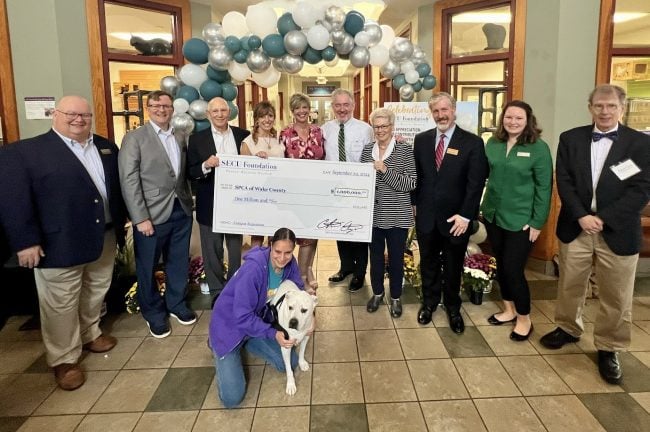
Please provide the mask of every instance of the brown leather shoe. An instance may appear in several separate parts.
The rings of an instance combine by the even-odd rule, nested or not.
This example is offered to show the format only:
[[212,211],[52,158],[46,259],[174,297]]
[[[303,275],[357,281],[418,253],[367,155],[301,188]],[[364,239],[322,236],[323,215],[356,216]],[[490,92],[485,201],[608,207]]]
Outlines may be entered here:
[[84,374],[78,364],[65,363],[53,366],[56,383],[61,389],[69,391],[77,389],[84,384],[85,380]]
[[107,335],[101,335],[93,341],[83,345],[83,348],[91,352],[96,353],[103,353],[111,350],[117,343],[117,338]]

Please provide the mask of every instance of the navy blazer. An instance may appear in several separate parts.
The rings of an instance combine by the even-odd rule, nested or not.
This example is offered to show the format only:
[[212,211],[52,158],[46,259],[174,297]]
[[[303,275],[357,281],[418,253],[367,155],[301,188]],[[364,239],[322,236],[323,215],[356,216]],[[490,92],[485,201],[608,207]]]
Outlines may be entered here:
[[[32,246],[40,245],[45,254],[38,265],[43,268],[63,268],[91,262],[99,258],[102,252],[106,225],[102,198],[86,169],[55,131],[51,130],[44,134],[9,145],[0,158],[0,173],[2,186],[0,194],[0,214],[13,250],[17,252]],[[123,243],[126,212],[120,189],[118,170],[118,147],[99,135],[93,135],[93,141],[99,152],[103,165],[112,222],[119,242]]]
[[[640,217],[642,209],[647,205],[650,197],[650,136],[619,124],[617,141],[613,143],[605,161],[596,189],[596,215],[605,222],[602,234],[606,243],[613,252],[619,255],[632,255],[638,253],[641,242],[641,232]],[[591,169],[591,135],[594,125],[590,125],[572,129],[561,134],[556,159],[556,175],[558,190],[562,206],[559,214],[556,232],[559,239],[566,244],[572,241],[582,232],[578,219],[591,213],[593,191]],[[642,171],[624,180],[620,180],[610,168],[615,165],[628,159],[632,160]]]
[[[215,144],[211,127],[190,136],[189,141],[187,159],[187,174],[189,179],[195,182],[196,186],[196,200],[195,204],[196,212],[196,219],[198,223],[211,227],[213,222],[214,186],[214,168],[208,174],[204,174],[202,168],[202,163],[216,153]],[[240,154],[241,142],[251,133],[248,131],[239,127],[229,126],[232,131],[237,148],[237,153]]]
[[[416,207],[416,228],[419,232],[430,233],[437,227],[441,235],[449,237],[452,224],[446,220],[456,213],[470,220],[477,218],[481,198],[488,172],[488,164],[482,139],[456,125],[439,171],[435,167],[435,145],[436,129],[427,130],[416,135],[414,141],[414,153],[417,175],[417,185],[411,201]],[[469,229],[463,236],[469,236]]]

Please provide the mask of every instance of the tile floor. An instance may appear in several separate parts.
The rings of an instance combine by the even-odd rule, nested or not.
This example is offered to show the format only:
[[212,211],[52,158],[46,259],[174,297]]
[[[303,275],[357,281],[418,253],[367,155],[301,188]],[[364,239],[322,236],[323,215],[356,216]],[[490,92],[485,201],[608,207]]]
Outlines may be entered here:
[[192,302],[201,315],[195,326],[183,327],[172,323],[173,335],[161,341],[150,337],[141,317],[124,314],[107,319],[103,327],[120,340],[116,348],[108,354],[86,354],[81,363],[87,374],[87,383],[74,393],[58,390],[45,364],[39,331],[17,331],[27,317],[12,317],[0,334],[0,432],[135,431],[276,431],[401,431],[650,431],[650,278],[637,280],[632,347],[621,355],[625,377],[621,385],[607,385],[598,376],[592,336],[596,302],[590,299],[585,309],[586,331],[580,342],[556,351],[545,350],[538,342],[540,336],[553,328],[555,281],[529,273],[532,282],[534,331],[532,340],[516,344],[507,338],[511,328],[487,326],[486,318],[499,309],[490,296],[480,307],[464,302],[463,311],[467,328],[462,336],[450,331],[443,310],[435,312],[433,325],[419,326],[416,321],[418,306],[414,291],[406,291],[404,313],[400,319],[391,319],[386,305],[373,315],[364,310],[370,290],[349,295],[345,283],[329,285],[326,277],[338,268],[334,241],[319,244],[318,276],[320,284],[317,329],[308,349],[309,372],[296,372],[298,391],[292,398],[284,394],[285,376],[252,357],[247,359],[250,389],[240,409],[224,410],[216,398],[213,363],[206,341],[209,317],[209,299],[195,291]]

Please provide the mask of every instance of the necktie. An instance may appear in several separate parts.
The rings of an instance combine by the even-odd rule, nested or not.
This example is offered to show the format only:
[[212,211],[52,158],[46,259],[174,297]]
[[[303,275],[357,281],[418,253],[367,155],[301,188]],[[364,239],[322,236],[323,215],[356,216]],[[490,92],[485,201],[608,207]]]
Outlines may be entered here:
[[440,137],[435,153],[435,159],[436,167],[439,171],[443,158],[444,154],[444,138],[447,136],[443,133]]
[[603,138],[608,138],[612,140],[612,141],[616,141],[618,137],[618,132],[616,131],[612,131],[607,133],[592,132],[592,141],[598,141]]
[[344,124],[342,123],[341,122],[338,137],[338,139],[339,161],[346,161],[345,143],[345,139]]

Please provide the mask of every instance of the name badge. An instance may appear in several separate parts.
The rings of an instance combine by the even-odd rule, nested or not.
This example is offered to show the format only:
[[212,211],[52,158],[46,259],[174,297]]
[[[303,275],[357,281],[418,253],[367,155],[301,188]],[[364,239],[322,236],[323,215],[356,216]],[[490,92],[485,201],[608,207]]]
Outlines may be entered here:
[[621,180],[625,180],[642,171],[631,159],[627,159],[615,165],[612,165],[610,168],[615,175]]
[[517,156],[520,157],[530,157],[530,153],[528,152],[517,152]]
[[107,155],[112,154],[112,153],[111,149],[100,149],[100,152],[105,155]]
[[458,155],[459,152],[458,149],[452,148],[448,148],[446,152],[446,154],[454,155]]

